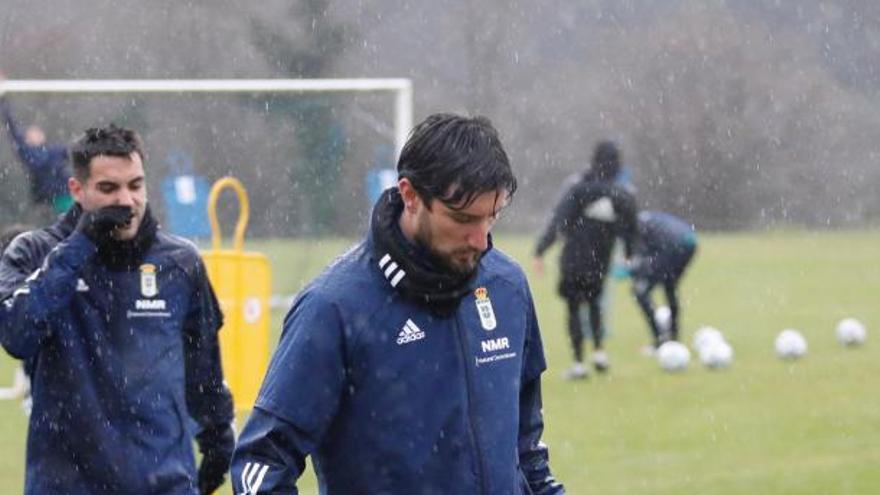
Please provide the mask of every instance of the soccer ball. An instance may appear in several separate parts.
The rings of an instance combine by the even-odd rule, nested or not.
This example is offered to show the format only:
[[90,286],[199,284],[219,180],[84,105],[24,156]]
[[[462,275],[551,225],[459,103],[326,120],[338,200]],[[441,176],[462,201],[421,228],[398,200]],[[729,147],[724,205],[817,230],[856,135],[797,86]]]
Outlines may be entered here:
[[657,357],[659,365],[665,370],[672,372],[683,371],[687,366],[690,360],[690,352],[686,346],[676,341],[669,341],[662,344],[657,351]]
[[671,326],[671,309],[667,306],[660,306],[655,309],[654,314],[654,319],[657,326],[659,330],[663,333],[669,333]]
[[836,331],[836,335],[839,342],[845,346],[859,346],[865,342],[867,335],[865,326],[857,320],[852,318],[847,318],[842,320],[837,324]]
[[698,352],[701,363],[708,368],[715,369],[726,368],[731,364],[733,356],[733,350],[731,346],[723,340],[712,340],[701,347]]
[[775,341],[775,347],[777,355],[781,358],[785,359],[794,360],[799,358],[806,354],[807,350],[807,342],[799,331],[792,329],[787,329],[780,332]]
[[697,352],[701,352],[702,348],[716,342],[724,342],[725,340],[722,333],[716,328],[709,326],[705,326],[698,329],[695,333],[693,339],[693,347]]

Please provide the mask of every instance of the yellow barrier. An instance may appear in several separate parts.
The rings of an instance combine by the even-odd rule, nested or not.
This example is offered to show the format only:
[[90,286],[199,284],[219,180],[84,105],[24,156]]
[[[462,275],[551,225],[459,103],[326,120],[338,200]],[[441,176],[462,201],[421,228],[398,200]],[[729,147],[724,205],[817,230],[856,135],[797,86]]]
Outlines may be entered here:
[[[253,406],[268,364],[269,348],[269,305],[271,294],[271,274],[268,258],[260,253],[243,252],[243,242],[249,216],[249,200],[244,187],[240,181],[231,177],[224,177],[216,182],[211,189],[208,204],[208,211],[212,232],[212,249],[203,254],[208,273],[224,314],[224,325],[220,333],[221,354],[225,376],[233,395],[236,410],[247,410]],[[230,251],[221,249],[221,232],[216,212],[216,203],[223,188],[231,188],[237,193],[240,209],[233,239],[233,247]]]

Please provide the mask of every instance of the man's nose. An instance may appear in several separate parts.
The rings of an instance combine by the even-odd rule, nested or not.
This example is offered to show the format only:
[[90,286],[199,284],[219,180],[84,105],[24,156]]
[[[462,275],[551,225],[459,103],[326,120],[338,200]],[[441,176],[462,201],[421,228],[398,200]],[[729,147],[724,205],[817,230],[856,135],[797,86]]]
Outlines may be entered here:
[[473,227],[468,234],[468,243],[470,247],[482,252],[488,249],[488,237],[493,223],[487,220],[486,222],[481,222]]
[[117,205],[134,207],[135,203],[134,200],[134,196],[132,192],[125,188],[121,188],[117,191],[116,200]]

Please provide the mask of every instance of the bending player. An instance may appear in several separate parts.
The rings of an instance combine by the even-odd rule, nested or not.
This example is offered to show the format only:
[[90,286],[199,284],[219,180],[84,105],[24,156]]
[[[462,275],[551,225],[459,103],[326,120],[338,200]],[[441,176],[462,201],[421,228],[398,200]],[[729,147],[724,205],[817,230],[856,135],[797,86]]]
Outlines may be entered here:
[[[638,228],[639,234],[632,263],[633,292],[646,318],[652,333],[655,348],[667,340],[679,340],[679,315],[680,311],[677,294],[678,285],[696,250],[697,240],[693,227],[679,218],[667,213],[652,211],[641,211],[638,216]],[[659,284],[663,286],[670,311],[669,328],[661,328],[656,319],[650,295],[651,290]]]

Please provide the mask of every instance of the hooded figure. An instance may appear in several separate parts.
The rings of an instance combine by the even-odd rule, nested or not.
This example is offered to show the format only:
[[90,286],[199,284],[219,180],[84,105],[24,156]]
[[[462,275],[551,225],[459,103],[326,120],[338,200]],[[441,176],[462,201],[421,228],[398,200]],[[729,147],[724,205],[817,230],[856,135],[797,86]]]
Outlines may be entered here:
[[570,379],[586,377],[586,370],[583,365],[583,335],[579,313],[581,304],[588,303],[590,311],[590,323],[594,344],[593,364],[598,371],[606,371],[609,364],[602,345],[604,336],[600,301],[615,239],[619,237],[623,239],[626,259],[630,258],[636,236],[636,203],[632,194],[616,182],[620,167],[620,153],[616,144],[610,141],[601,141],[595,148],[591,167],[578,182],[570,187],[556,206],[551,219],[538,241],[535,250],[536,267],[540,273],[543,269],[542,256],[555,241],[560,232],[564,238],[560,264],[559,294],[566,300],[568,311],[568,328],[575,362],[567,375]]

